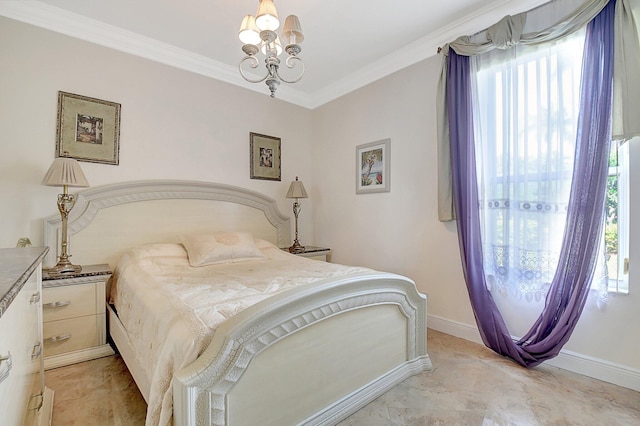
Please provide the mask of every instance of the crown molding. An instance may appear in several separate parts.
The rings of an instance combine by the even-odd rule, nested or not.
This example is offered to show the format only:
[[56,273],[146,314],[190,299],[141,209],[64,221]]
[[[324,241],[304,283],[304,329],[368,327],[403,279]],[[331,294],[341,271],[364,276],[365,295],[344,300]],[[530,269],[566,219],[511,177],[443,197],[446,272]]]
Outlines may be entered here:
[[[142,35],[83,16],[34,0],[25,0],[21,1],[0,1],[0,15],[19,21],[126,53],[153,61],[208,77],[263,94],[268,94],[265,86],[250,83],[241,78],[236,67],[230,66],[206,57]],[[308,95],[293,88],[279,88],[278,99],[308,108]]]
[[[148,37],[58,8],[36,0],[24,0],[20,1],[0,1],[0,15],[76,38],[221,81],[266,95],[265,86],[249,83],[241,78],[236,68],[203,56]],[[278,90],[278,99],[309,109],[314,109],[402,69],[435,55],[439,46],[460,36],[477,32],[487,27],[505,15],[526,11],[547,2],[549,0],[498,0],[476,10],[473,14],[465,16],[440,29],[436,30],[398,50],[381,58],[375,63],[364,66],[351,74],[312,93],[303,92],[290,86],[281,86]]]
[[529,10],[548,2],[550,0],[524,0],[520,1],[498,0],[476,10],[473,14],[465,16],[449,24],[430,33],[398,50],[381,58],[377,61],[367,65],[312,94],[310,98],[310,108],[314,109],[342,96],[370,84],[395,72],[436,55],[439,47],[462,36],[476,33],[490,26],[506,15],[518,13]]

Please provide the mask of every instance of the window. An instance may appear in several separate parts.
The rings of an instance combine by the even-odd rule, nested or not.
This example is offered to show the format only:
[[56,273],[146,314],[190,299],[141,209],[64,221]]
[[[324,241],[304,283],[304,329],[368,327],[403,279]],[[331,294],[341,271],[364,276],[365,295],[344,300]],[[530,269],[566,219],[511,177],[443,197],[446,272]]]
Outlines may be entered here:
[[[472,57],[472,64],[475,68],[475,112],[476,153],[482,229],[487,282],[493,292],[531,301],[543,301],[556,270],[563,236],[572,178],[574,148],[578,118],[584,30],[549,46],[541,47],[519,46],[515,49]],[[601,244],[606,250],[606,269],[599,279],[594,278],[593,287],[611,291],[628,292],[626,275],[628,211],[627,147],[612,142],[611,165],[607,197],[606,236]]]
[[606,207],[605,239],[606,255],[606,268],[608,276],[608,292],[628,294],[629,290],[628,272],[629,252],[629,243],[628,239],[629,229],[629,145],[614,141],[611,145],[609,167],[609,175],[607,184]]

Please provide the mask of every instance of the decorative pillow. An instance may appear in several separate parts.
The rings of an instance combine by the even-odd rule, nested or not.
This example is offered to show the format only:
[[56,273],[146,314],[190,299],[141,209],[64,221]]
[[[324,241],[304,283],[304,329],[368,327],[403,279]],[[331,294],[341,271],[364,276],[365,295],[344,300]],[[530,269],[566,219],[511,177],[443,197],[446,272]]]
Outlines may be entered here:
[[252,234],[245,232],[230,232],[226,233],[217,233],[213,234],[209,233],[188,235],[181,238],[184,246],[187,252],[190,264],[195,267],[223,263],[236,262],[246,260],[264,258],[265,256],[256,245]]

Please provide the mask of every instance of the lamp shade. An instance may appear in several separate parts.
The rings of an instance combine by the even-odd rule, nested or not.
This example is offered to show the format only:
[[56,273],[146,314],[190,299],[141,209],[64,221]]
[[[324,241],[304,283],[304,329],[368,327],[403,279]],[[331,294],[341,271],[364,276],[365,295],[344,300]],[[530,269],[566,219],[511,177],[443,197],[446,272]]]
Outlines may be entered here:
[[308,198],[308,195],[304,187],[302,182],[298,180],[298,177],[296,177],[296,180],[291,182],[290,186],[286,195],[286,198]]
[[278,29],[280,24],[275,6],[272,0],[260,0],[259,7],[256,16],[256,25],[261,31],[268,30],[274,31]]
[[282,33],[282,38],[289,44],[298,44],[303,42],[304,38],[300,22],[296,15],[289,15],[285,20]]
[[246,15],[243,19],[239,32],[239,38],[242,43],[246,44],[259,45],[261,39],[259,35],[259,31],[256,25],[255,21],[255,17],[251,15]]
[[77,160],[66,157],[59,157],[54,160],[42,181],[42,185],[53,186],[88,187],[89,184]]

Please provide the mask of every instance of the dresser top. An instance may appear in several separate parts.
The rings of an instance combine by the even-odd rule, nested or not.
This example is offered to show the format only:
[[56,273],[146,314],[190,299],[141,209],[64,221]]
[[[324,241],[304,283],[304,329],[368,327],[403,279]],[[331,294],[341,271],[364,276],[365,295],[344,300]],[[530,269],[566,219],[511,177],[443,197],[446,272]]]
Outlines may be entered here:
[[28,247],[26,248],[16,248],[0,249],[0,317],[1,317],[32,274],[36,269],[49,250],[49,247]]

